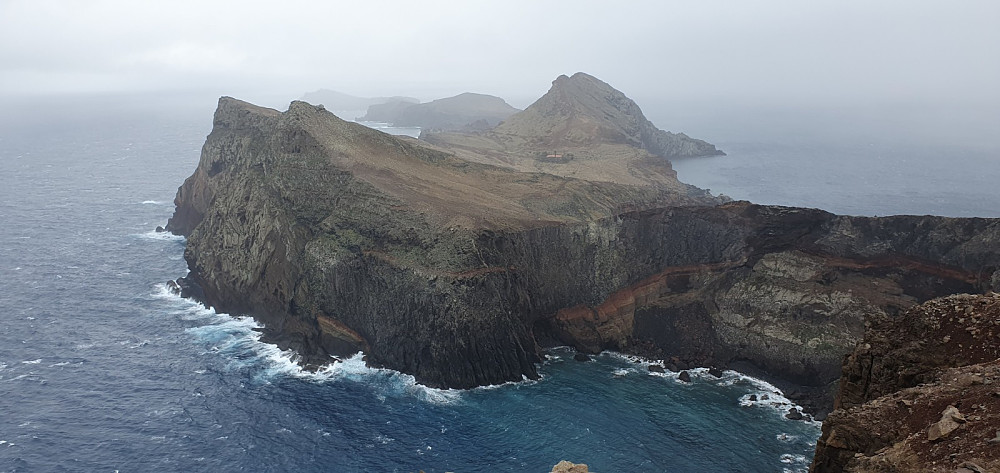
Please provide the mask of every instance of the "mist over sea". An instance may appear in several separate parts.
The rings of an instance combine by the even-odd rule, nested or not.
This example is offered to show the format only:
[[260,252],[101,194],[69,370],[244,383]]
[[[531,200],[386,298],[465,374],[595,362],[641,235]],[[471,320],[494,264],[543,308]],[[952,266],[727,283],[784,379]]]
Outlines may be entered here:
[[757,203],[820,208],[838,214],[877,216],[909,214],[963,217],[1000,217],[1000,186],[995,185],[1000,173],[1000,106],[996,104],[922,104],[880,103],[809,105],[760,105],[639,100],[648,118],[661,128],[713,142],[729,156],[678,160],[673,163],[681,181],[738,199]]
[[[591,363],[574,362],[570,351],[557,350],[541,369],[543,380],[468,391],[431,390],[396,372],[366,368],[358,357],[319,373],[304,373],[292,363],[293,355],[259,341],[256,322],[235,314],[219,314],[165,292],[163,282],[186,274],[183,239],[152,231],[172,214],[175,189],[195,169],[215,104],[168,97],[131,96],[24,101],[0,105],[0,291],[0,471],[174,471],[461,472],[491,471],[545,472],[561,459],[587,463],[597,472],[717,471],[752,472],[806,471],[819,430],[818,424],[784,420],[788,401],[763,382],[729,371],[721,380],[699,372],[691,385],[647,371],[648,362],[605,353]],[[661,127],[713,142],[730,156],[675,162],[681,180],[753,202],[811,206],[854,215],[933,214],[956,216],[1000,216],[998,147],[969,124],[956,123],[955,130],[925,131],[916,111],[890,123],[876,114],[687,107],[638,100],[648,117]],[[750,402],[751,394],[770,396],[767,402]]]

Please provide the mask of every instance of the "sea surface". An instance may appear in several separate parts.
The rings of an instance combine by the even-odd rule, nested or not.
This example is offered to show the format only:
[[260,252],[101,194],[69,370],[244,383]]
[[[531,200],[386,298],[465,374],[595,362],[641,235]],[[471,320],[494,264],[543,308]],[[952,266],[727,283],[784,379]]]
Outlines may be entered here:
[[[72,108],[7,108],[0,120],[0,365],[0,472],[189,472],[193,471],[402,472],[547,472],[560,460],[588,463],[595,472],[767,472],[806,471],[819,433],[819,423],[789,421],[782,416],[791,404],[770,385],[731,371],[718,379],[698,370],[691,385],[647,370],[649,362],[606,352],[589,363],[574,362],[570,350],[558,350],[541,366],[542,380],[464,391],[428,389],[402,373],[366,368],[358,356],[317,373],[305,373],[294,364],[294,355],[259,341],[258,324],[238,314],[220,314],[166,292],[163,282],[185,275],[184,239],[153,231],[172,214],[175,189],[195,169],[203,140],[211,128],[211,107],[187,110],[79,106]],[[715,191],[747,199],[770,195],[779,203],[796,204],[784,182],[766,182],[774,161],[825,151],[741,146],[732,141],[725,148],[734,159],[718,158],[678,165],[682,178],[701,173]],[[883,193],[856,186],[855,192],[802,201],[834,209],[885,210]],[[964,189],[924,189],[928,199],[956,202],[952,214],[967,212]],[[725,186],[738,173],[751,187]],[[768,395],[769,401],[750,402],[751,395]],[[917,212],[947,212],[931,205]],[[971,212],[996,212],[976,207]]]

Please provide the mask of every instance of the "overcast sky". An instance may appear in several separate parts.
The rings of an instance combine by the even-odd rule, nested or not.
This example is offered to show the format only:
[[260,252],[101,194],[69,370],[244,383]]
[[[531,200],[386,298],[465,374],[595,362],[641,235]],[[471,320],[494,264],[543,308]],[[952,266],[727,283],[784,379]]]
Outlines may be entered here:
[[543,93],[557,75],[588,71],[634,97],[762,100],[977,100],[1000,101],[1000,0],[924,1],[578,1],[290,1],[0,0],[0,93],[22,96],[58,93],[195,89],[236,96],[296,96],[322,87],[362,96],[409,94],[427,100],[466,91],[500,94],[519,106]]

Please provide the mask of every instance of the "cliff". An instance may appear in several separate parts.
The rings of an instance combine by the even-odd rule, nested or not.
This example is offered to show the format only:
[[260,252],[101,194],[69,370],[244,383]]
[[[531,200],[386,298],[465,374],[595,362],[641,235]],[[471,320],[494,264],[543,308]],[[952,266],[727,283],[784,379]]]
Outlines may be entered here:
[[1000,295],[993,293],[988,295],[956,295],[930,301],[891,318],[875,317],[863,340],[845,360],[834,412],[825,421],[812,468],[813,472],[907,472],[1000,471],[1000,350]]
[[503,120],[519,111],[498,97],[482,94],[465,93],[452,97],[440,99],[425,103],[393,102],[369,106],[366,115],[359,120],[387,122],[397,126],[410,126],[438,130],[490,129]]
[[394,137],[341,120],[324,110],[296,101],[283,113],[223,97],[196,171],[179,188],[168,230],[188,236],[185,254],[191,273],[181,285],[199,293],[206,303],[223,311],[252,314],[265,324],[268,338],[298,351],[309,364],[364,349],[369,363],[413,374],[423,384],[461,388],[536,377],[544,346],[564,343],[588,352],[610,349],[664,358],[675,364],[714,365],[739,364],[822,390],[837,377],[842,357],[861,339],[866,318],[891,316],[917,303],[946,294],[995,288],[1000,260],[1000,224],[997,220],[907,216],[881,218],[843,217],[816,210],[728,203],[677,181],[667,161],[627,142],[591,140],[589,160],[604,172],[596,179],[573,177],[545,168],[533,173],[498,164],[511,157],[507,150],[483,146],[480,163],[463,158],[474,153],[469,145],[461,153],[413,139]]

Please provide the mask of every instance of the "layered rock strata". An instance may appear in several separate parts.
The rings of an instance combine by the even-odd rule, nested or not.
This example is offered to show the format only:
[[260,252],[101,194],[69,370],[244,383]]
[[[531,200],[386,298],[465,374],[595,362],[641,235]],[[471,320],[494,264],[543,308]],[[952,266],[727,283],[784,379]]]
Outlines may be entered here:
[[956,295],[934,300],[912,308],[897,316],[875,318],[863,340],[845,360],[836,401],[837,408],[825,421],[811,472],[909,472],[1000,471],[1000,293],[986,295]]
[[415,140],[397,138],[344,121],[319,108],[297,101],[284,113],[223,98],[196,172],[179,189],[168,230],[188,236],[185,254],[191,272],[180,286],[197,289],[206,303],[224,312],[252,314],[265,324],[267,336],[316,364],[363,349],[370,363],[413,374],[422,384],[462,388],[536,377],[543,346],[566,343],[588,353],[610,348],[694,365],[744,363],[804,385],[824,386],[836,379],[842,358],[862,335],[866,317],[890,316],[916,303],[945,294],[986,290],[996,284],[1000,257],[1000,223],[994,220],[927,217],[866,218],[838,216],[817,210],[727,203],[677,181],[666,159],[605,162],[614,177],[596,181],[472,162]]

